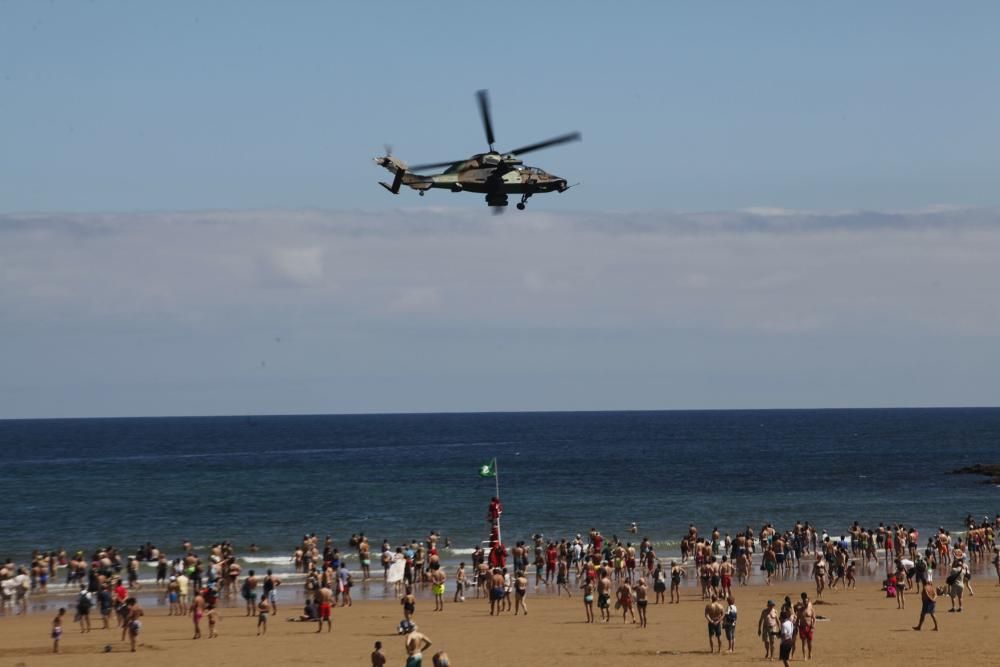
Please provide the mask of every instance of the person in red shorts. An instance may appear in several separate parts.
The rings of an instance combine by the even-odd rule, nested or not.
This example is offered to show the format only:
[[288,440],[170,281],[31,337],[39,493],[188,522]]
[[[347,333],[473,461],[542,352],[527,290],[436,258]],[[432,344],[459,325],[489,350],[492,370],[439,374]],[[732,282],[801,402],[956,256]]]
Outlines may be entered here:
[[801,595],[801,602],[796,605],[796,623],[803,656],[807,660],[811,659],[812,644],[813,640],[816,617],[813,605],[807,594],[804,591]]
[[325,621],[329,633],[332,629],[332,620],[331,616],[332,610],[332,604],[330,600],[324,597],[319,606],[319,623],[317,633],[321,632]]

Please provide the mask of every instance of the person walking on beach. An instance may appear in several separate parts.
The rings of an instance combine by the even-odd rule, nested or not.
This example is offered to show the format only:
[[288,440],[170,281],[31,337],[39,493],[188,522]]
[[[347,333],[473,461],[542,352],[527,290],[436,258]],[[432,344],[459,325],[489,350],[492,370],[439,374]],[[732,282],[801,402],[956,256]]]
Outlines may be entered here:
[[937,632],[938,628],[935,613],[937,594],[936,590],[931,582],[927,582],[923,584],[921,592],[922,605],[918,625],[913,627],[914,630],[920,631],[924,622],[926,616],[930,616],[934,624],[933,630]]
[[[963,608],[963,598],[965,586],[965,578],[968,573],[968,567],[964,562],[964,558],[959,555],[954,561],[949,575],[946,580],[948,587],[948,592],[951,602],[951,608],[948,612],[962,612]],[[958,606],[956,610],[956,600]]]
[[781,639],[779,656],[785,667],[790,667],[789,662],[791,655],[795,645],[795,626],[791,619],[791,612],[788,610],[783,610],[781,617],[780,633]]
[[81,633],[90,632],[91,628],[90,615],[90,611],[93,606],[93,599],[92,595],[87,589],[86,585],[82,584],[81,585],[77,600],[76,615],[80,625],[80,629]]
[[272,613],[277,613],[278,608],[277,603],[276,589],[281,583],[280,579],[272,574],[272,570],[268,568],[262,585],[263,599],[270,604]]
[[623,578],[622,582],[617,590],[616,595],[617,599],[616,606],[622,610],[623,618],[623,623],[627,621],[627,617],[631,616],[632,623],[636,623],[635,614],[633,608],[633,592],[627,578]]
[[816,585],[817,599],[821,598],[824,589],[826,584],[827,564],[822,554],[818,553],[816,555],[816,560],[813,567],[813,574]]
[[764,645],[765,653],[764,657],[768,660],[773,660],[774,656],[774,641],[775,635],[779,633],[780,626],[777,611],[773,600],[768,600],[767,605],[762,611],[758,623],[758,635],[762,640]]
[[66,612],[66,608],[60,608],[52,623],[51,637],[53,641],[53,653],[60,653],[59,645],[63,630],[62,624],[62,620]]
[[514,614],[518,616],[518,609],[523,610],[526,616],[528,612],[524,601],[527,593],[528,580],[523,571],[517,571],[514,583],[515,601]]
[[718,647],[718,653],[722,653],[721,642],[722,625],[725,614],[725,609],[716,596],[713,594],[710,602],[705,606],[704,614],[707,624],[710,653],[716,652],[715,647]]

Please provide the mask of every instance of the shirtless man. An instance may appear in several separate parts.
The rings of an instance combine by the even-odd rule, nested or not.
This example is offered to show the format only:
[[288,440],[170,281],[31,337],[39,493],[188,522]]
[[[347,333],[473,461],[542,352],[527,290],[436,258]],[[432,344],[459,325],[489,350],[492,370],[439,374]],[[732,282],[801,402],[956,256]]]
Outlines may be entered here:
[[272,613],[276,613],[278,609],[277,602],[276,589],[281,583],[280,579],[272,574],[272,570],[268,569],[262,585],[263,599],[269,603]]
[[371,558],[369,542],[366,537],[362,534],[359,540],[358,549],[359,560],[362,568],[363,581],[367,581],[371,578],[370,573]]
[[[749,551],[743,550],[737,558],[736,563],[736,571],[738,583],[742,586],[748,585],[752,565]],[[737,539],[746,539],[741,536]]]
[[446,575],[444,568],[440,567],[440,563],[435,563],[432,567],[430,577],[432,586],[432,590],[435,600],[435,607],[434,611],[443,611],[443,599],[445,587]]
[[725,607],[719,602],[717,597],[713,594],[710,602],[705,606],[704,615],[707,622],[710,653],[716,652],[715,647],[717,646],[717,652],[721,654],[721,644],[722,622],[725,615]]
[[611,579],[605,567],[599,576],[597,589],[598,595],[598,605],[602,619],[606,622],[610,622],[610,591],[612,584]]
[[326,622],[328,633],[332,631],[332,618],[333,592],[331,588],[327,586],[320,587],[319,621],[316,633],[322,632],[323,624]]
[[804,591],[801,595],[801,602],[795,607],[796,615],[795,622],[797,626],[798,635],[801,641],[801,649],[805,660],[811,660],[812,647],[816,617],[813,605],[807,594]]
[[732,595],[731,587],[734,570],[732,563],[729,561],[727,556],[723,556],[722,561],[718,567],[718,571],[720,578],[720,599],[726,599]]
[[246,616],[251,616],[256,614],[257,590],[257,580],[254,571],[250,570],[241,587],[241,592],[246,604]]
[[623,614],[623,622],[627,622],[627,616],[631,616],[632,623],[636,623],[635,614],[633,608],[633,590],[627,579],[624,579],[616,592],[617,598],[617,602],[621,609]]
[[404,640],[407,654],[407,658],[406,667],[422,667],[422,651],[427,649],[433,644],[428,638],[417,630],[417,626],[413,623],[409,623],[407,633]]
[[499,615],[503,609],[505,592],[504,581],[504,577],[500,569],[498,568],[493,570],[490,580],[489,590],[490,610],[490,615]]
[[934,631],[938,631],[938,625],[936,619],[935,612],[937,592],[932,583],[928,582],[923,584],[921,592],[922,604],[918,625],[912,629],[920,631],[924,622],[925,617],[929,615],[934,623]]
[[638,612],[640,628],[647,627],[646,613],[648,602],[647,596],[648,590],[644,577],[640,577],[637,582],[634,589],[636,607]]
[[769,660],[773,660],[775,656],[774,651],[774,643],[775,637],[779,632],[779,622],[777,610],[774,601],[769,600],[766,607],[762,611],[758,623],[758,635],[763,641],[765,652],[765,659]]

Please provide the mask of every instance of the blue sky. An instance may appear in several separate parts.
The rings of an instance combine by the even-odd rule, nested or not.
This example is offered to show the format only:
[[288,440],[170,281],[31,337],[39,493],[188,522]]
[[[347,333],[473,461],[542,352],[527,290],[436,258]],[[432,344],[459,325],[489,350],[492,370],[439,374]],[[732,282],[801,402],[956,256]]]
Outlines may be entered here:
[[[815,208],[919,206],[942,203],[992,205],[1000,168],[1000,86],[997,81],[999,5],[990,2],[706,3],[640,2],[504,3],[502,10],[488,3],[8,2],[0,5],[0,209],[7,211],[167,210],[214,208],[384,208],[418,203],[413,196],[392,198],[374,183],[383,176],[368,160],[387,142],[410,163],[458,158],[486,149],[472,97],[476,88],[492,89],[499,147],[510,148],[574,129],[583,132],[585,142],[534,154],[529,161],[584,185],[566,195],[533,200],[539,208],[655,208],[709,210],[768,205]],[[478,208],[480,197],[433,192],[435,203]]]
[[[0,417],[480,410],[995,405],[1000,401],[1000,315],[994,292],[1000,280],[1000,132],[996,3],[623,2],[611,3],[268,3],[0,2]],[[585,141],[531,154],[529,162],[583,185],[564,194],[533,198],[527,212],[492,217],[478,196],[440,192],[391,196],[375,183],[387,175],[369,161],[387,142],[410,163],[461,158],[486,149],[473,92],[486,86],[492,93],[498,148],[510,148],[576,129]]]

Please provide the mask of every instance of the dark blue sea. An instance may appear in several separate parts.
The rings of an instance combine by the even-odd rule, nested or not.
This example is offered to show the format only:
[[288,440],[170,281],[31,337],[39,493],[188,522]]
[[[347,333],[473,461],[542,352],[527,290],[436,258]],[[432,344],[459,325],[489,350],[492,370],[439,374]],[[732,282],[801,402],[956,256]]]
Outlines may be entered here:
[[866,526],[892,521],[915,525],[924,534],[942,525],[958,532],[967,513],[980,518],[1000,511],[1000,490],[974,477],[947,474],[965,464],[1000,462],[1000,409],[872,409],[826,410],[528,413],[29,420],[0,421],[0,486],[5,492],[0,557],[24,561],[33,549],[90,549],[110,543],[130,551],[149,540],[172,556],[185,538],[201,546],[228,539],[242,552],[252,542],[260,546],[260,559],[288,556],[304,533],[328,534],[342,547],[352,533],[365,532],[376,548],[384,537],[393,543],[425,537],[432,529],[449,538],[460,554],[486,537],[485,510],[495,481],[478,477],[478,467],[496,456],[502,500],[504,541],[509,544],[537,533],[559,538],[597,527],[606,535],[623,534],[632,520],[667,553],[691,523],[730,532],[769,521],[782,528],[802,519],[832,533],[844,532],[854,519]]

